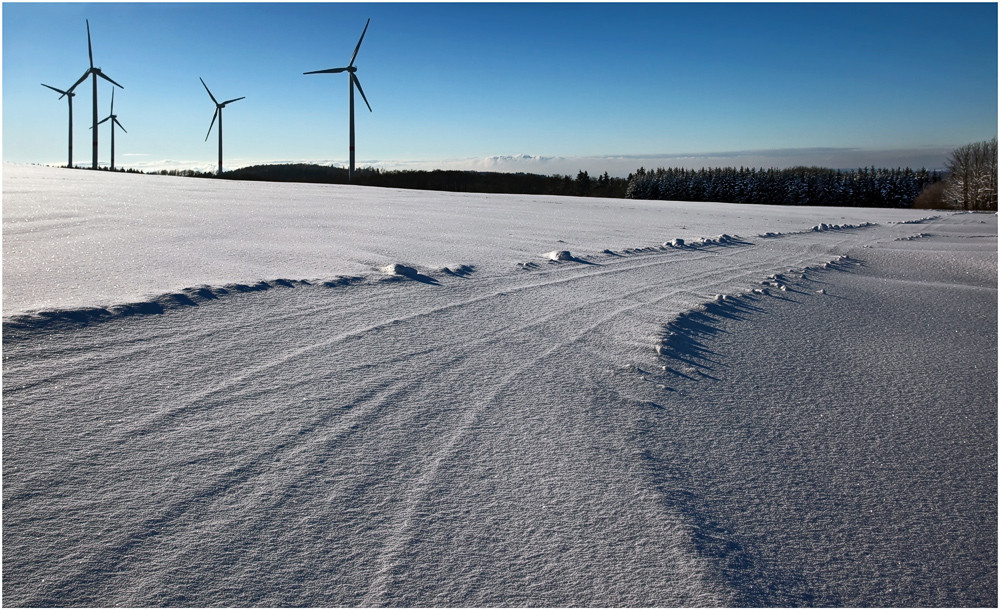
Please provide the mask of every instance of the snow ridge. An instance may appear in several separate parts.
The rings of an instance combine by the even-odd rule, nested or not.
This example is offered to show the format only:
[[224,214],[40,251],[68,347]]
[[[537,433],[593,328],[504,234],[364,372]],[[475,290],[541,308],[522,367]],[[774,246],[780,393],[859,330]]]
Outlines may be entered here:
[[758,237],[766,239],[782,237],[793,235],[800,235],[815,232],[839,231],[875,227],[878,223],[868,222],[857,224],[833,224],[821,223],[803,231],[783,232],[768,232],[758,235]]
[[[793,292],[806,293],[807,284],[812,281],[809,274],[827,271],[848,271],[862,263],[846,255],[842,255],[820,265],[789,269],[785,272],[770,274],[758,287],[746,290],[740,294],[718,294],[712,299],[680,313],[664,325],[654,348],[657,354],[669,363],[661,366],[662,371],[690,379],[713,378],[707,371],[708,365],[713,362],[713,352],[706,346],[706,340],[718,332],[715,322],[721,318],[741,320],[750,313],[761,311],[759,305],[760,299],[768,297],[786,299],[781,293]],[[814,293],[826,295],[825,289],[818,289]]]
[[811,228],[810,231],[816,232],[827,231],[835,231],[859,228],[865,228],[875,226],[875,223],[867,222],[858,225],[842,224],[832,224],[822,223]]
[[331,279],[321,280],[287,279],[262,280],[252,284],[232,283],[221,286],[197,286],[158,295],[146,300],[100,307],[91,307],[42,310],[11,316],[3,320],[3,330],[5,334],[18,331],[27,332],[49,329],[80,328],[97,323],[134,316],[163,314],[168,311],[188,307],[192,307],[219,300],[231,294],[259,292],[280,288],[291,288],[311,286],[330,288],[344,287],[364,281],[360,276],[338,276]]
[[701,248],[713,246],[746,245],[748,242],[743,241],[739,236],[734,236],[727,234],[722,234],[714,237],[703,237],[687,243],[682,239],[676,238],[668,242],[665,242],[662,247],[667,248]]
[[897,224],[895,225],[906,224],[923,224],[937,220],[941,218],[940,214],[919,219],[912,220],[898,221],[893,222],[890,224]]
[[445,267],[438,270],[438,272],[455,277],[463,277],[463,278],[471,276],[476,270],[476,265],[469,265],[463,264],[453,267],[455,268]]
[[[279,288],[341,288],[375,281],[380,283],[410,280],[431,285],[440,285],[438,280],[407,265],[396,263],[379,268],[380,275],[364,276],[337,276],[327,279],[285,279],[260,280],[254,283],[231,283],[219,286],[204,285],[184,288],[180,290],[156,295],[144,300],[103,306],[43,309],[5,317],[3,321],[3,333],[27,333],[44,330],[81,328],[94,324],[134,316],[157,315],[181,308],[197,306],[220,300],[233,294],[261,292]],[[437,269],[435,273],[457,278],[469,278],[476,270],[475,265],[461,264],[456,266]]]
[[[539,255],[552,263],[573,262],[587,264],[595,264],[593,258],[607,258],[656,253],[660,253],[674,249],[682,249],[695,250],[713,247],[742,246],[751,244],[737,235],[722,234],[712,237],[703,237],[689,241],[682,238],[677,238],[664,242],[658,246],[649,246],[626,248],[618,252],[610,249],[605,249],[595,256],[577,256],[566,250],[555,250]],[[540,268],[539,264],[534,262],[522,262],[517,264],[518,268],[524,270],[536,270]]]

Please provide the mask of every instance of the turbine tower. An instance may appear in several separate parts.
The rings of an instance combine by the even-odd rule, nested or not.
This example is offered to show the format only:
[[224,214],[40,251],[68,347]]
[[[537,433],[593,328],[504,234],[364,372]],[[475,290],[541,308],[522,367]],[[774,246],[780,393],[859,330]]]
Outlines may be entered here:
[[124,88],[122,86],[103,73],[100,68],[94,67],[90,33],[89,26],[89,20],[87,20],[88,50],[90,62],[90,67],[70,89],[71,91],[86,79],[88,75],[92,77],[93,102],[92,121],[92,169],[98,169],[98,107],[97,84],[97,76],[103,78],[119,88]]
[[54,87],[42,83],[42,86],[46,87],[61,94],[59,100],[63,97],[68,97],[69,117],[68,121],[69,125],[68,148],[68,163],[67,167],[72,168],[73,166],[73,115],[72,104],[75,93],[73,90],[75,86],[66,91],[63,91]]
[[222,110],[226,105],[246,98],[245,96],[229,100],[219,103],[204,82],[204,80],[199,77],[202,83],[216,107],[214,115],[205,139],[206,142],[215,123],[216,116],[218,118],[219,124],[218,128],[219,146],[219,167],[217,175],[221,176],[223,171],[223,140],[222,117]]
[[357,67],[353,65],[357,55],[371,19],[368,19],[354,51],[350,62],[347,67],[334,68],[307,72],[303,74],[312,74],[348,72],[350,76],[349,83],[349,181],[353,181],[355,166],[355,133],[354,110],[354,87],[356,86],[371,113],[372,110],[356,75]]
[[114,171],[115,167],[114,165],[115,143],[115,125],[121,128],[123,132],[128,133],[118,120],[116,115],[114,113],[114,89],[112,89],[111,110],[109,116],[99,122],[98,125],[99,125],[110,120],[111,122],[110,129],[111,127],[111,145],[110,170]]

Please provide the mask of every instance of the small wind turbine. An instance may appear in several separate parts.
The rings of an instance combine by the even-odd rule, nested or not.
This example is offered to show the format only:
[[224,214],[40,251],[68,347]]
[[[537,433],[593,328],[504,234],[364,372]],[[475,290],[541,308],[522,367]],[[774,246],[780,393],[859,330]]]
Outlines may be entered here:
[[68,157],[68,167],[73,168],[73,115],[72,104],[75,93],[73,90],[75,86],[66,91],[61,90],[43,83],[41,85],[61,94],[59,100],[63,97],[68,97],[69,116]]
[[112,89],[111,108],[109,116],[99,122],[98,125],[111,120],[111,145],[110,170],[114,172],[115,138],[115,125],[121,128],[123,132],[128,133],[118,120],[116,115],[114,113],[114,89]]
[[349,181],[353,181],[355,165],[355,133],[354,110],[354,87],[356,85],[370,112],[372,111],[356,75],[357,67],[353,65],[357,55],[368,26],[370,20],[369,18],[355,49],[350,62],[347,67],[334,68],[307,72],[303,74],[335,73],[346,72],[350,73],[349,84],[350,91],[349,98],[349,111],[350,115],[349,124]]
[[98,120],[97,76],[103,78],[119,88],[124,88],[122,86],[103,73],[100,68],[94,67],[90,33],[89,26],[89,20],[87,20],[88,50],[90,62],[90,67],[70,89],[71,91],[86,79],[88,75],[92,77],[93,100],[92,123],[92,169],[98,169],[98,132],[97,128]]
[[219,164],[218,175],[222,176],[223,168],[223,140],[222,117],[222,110],[226,105],[246,98],[245,96],[229,100],[219,103],[201,78],[199,78],[212,100],[216,105],[216,109],[205,140],[206,142],[215,123],[216,116],[219,122],[218,130],[219,142]]

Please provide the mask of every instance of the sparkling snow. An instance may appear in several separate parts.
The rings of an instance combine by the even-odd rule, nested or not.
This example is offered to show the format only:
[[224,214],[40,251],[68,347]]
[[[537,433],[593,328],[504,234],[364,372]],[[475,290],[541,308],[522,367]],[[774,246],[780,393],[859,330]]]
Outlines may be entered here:
[[997,602],[997,216],[993,215],[466,194],[144,176],[4,165],[3,182],[3,601],[8,606],[720,606],[995,606]]

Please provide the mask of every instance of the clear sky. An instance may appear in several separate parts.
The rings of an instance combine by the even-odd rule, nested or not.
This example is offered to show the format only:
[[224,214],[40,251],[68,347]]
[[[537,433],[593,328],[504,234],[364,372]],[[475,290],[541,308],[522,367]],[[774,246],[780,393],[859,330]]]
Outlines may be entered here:
[[[387,167],[495,169],[575,174],[578,169],[624,175],[640,166],[799,165],[940,167],[952,147],[997,136],[997,3],[778,4],[578,3],[526,4],[252,3],[3,3],[3,160],[65,165],[67,148],[67,103],[40,83],[67,89],[88,69],[86,19],[90,21],[95,65],[125,88],[115,93],[115,114],[128,133],[116,132],[116,166],[144,169],[177,168],[214,169],[217,157],[217,135],[205,139],[215,108],[198,79],[202,76],[219,101],[246,96],[223,111],[226,167],[269,162],[346,163],[348,150],[348,75],[302,73],[347,65],[367,19],[372,19],[355,64],[373,113],[356,97],[357,164]],[[91,165],[91,87],[89,77],[74,99],[74,163]],[[109,115],[111,84],[99,81],[99,118]],[[106,164],[111,153],[107,122],[100,127],[100,160]]]

